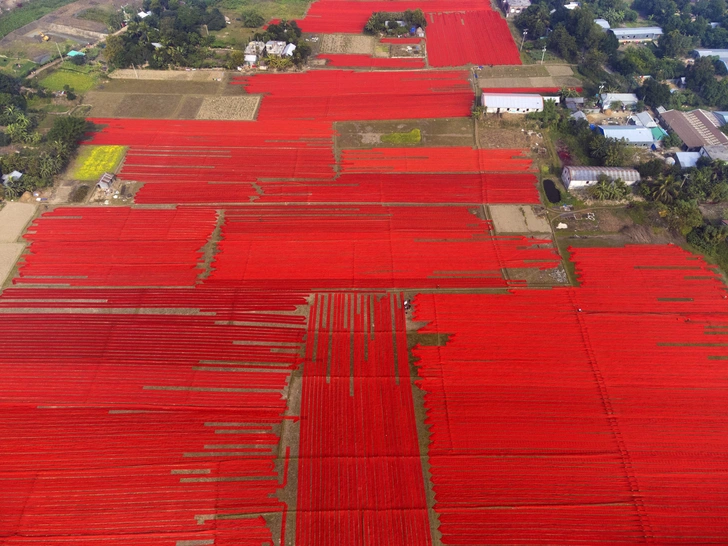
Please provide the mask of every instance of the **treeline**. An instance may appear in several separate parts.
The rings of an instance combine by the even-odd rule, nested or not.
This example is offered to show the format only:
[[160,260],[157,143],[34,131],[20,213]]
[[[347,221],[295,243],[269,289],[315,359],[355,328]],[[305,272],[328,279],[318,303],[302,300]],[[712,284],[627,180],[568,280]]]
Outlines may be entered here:
[[212,43],[212,37],[202,35],[203,24],[209,32],[226,28],[225,17],[219,10],[204,0],[188,0],[184,2],[177,0],[144,0],[143,10],[152,12],[149,16],[129,23],[127,32],[116,36],[109,36],[106,41],[106,58],[112,67],[123,68],[135,65],[143,66],[148,63],[151,69],[164,69],[170,66],[181,66],[202,67],[207,55],[207,49]]

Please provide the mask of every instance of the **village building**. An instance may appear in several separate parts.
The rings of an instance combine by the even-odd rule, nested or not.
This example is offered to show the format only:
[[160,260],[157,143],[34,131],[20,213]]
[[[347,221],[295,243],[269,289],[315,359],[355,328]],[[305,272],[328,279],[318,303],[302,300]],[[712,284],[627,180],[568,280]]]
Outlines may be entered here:
[[653,41],[660,37],[664,33],[660,27],[635,27],[633,28],[611,28],[609,31],[613,33],[620,43]]
[[601,175],[605,175],[612,181],[619,179],[623,180],[628,185],[632,185],[640,181],[640,175],[637,169],[616,167],[567,166],[563,168],[562,177],[562,181],[566,189],[582,188],[595,185]]
[[265,43],[265,49],[268,56],[282,57],[283,53],[286,46],[286,41],[269,41]]
[[675,155],[676,162],[677,162],[681,169],[691,168],[696,166],[698,161],[702,156],[700,152],[677,152]]
[[728,146],[718,145],[704,146],[700,151],[701,157],[706,157],[714,162],[715,160],[728,162]]
[[615,103],[618,103],[625,108],[632,109],[636,106],[639,101],[638,97],[632,93],[604,93],[600,95],[603,110],[611,109]]
[[717,57],[728,69],[728,49],[697,49],[692,52],[698,57]]
[[607,138],[613,138],[617,140],[625,140],[629,145],[643,147],[651,147],[656,143],[651,129],[644,127],[640,127],[632,125],[599,125],[596,129]]
[[503,10],[507,17],[513,17],[521,13],[531,5],[531,0],[503,0],[501,6]]
[[534,94],[487,93],[483,93],[481,99],[481,104],[485,109],[487,113],[510,113],[523,114],[543,111],[544,104],[544,100],[542,96]]
[[631,115],[628,119],[628,123],[632,125],[650,128],[658,127],[659,124],[652,117],[648,112],[640,112]]
[[728,145],[728,137],[719,130],[717,118],[712,113],[701,110],[694,110],[690,112],[684,112],[676,110],[669,110],[660,114],[661,119],[670,130],[677,134],[679,138],[683,141],[685,150],[690,151],[699,151],[703,146]]

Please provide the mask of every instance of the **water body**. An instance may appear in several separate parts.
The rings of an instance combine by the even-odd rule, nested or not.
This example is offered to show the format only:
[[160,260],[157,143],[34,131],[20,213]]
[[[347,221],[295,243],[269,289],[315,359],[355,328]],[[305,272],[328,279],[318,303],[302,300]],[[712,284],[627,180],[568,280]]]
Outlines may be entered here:
[[543,180],[543,187],[547,198],[549,202],[553,204],[557,203],[561,201],[561,194],[555,184],[553,180],[549,179]]

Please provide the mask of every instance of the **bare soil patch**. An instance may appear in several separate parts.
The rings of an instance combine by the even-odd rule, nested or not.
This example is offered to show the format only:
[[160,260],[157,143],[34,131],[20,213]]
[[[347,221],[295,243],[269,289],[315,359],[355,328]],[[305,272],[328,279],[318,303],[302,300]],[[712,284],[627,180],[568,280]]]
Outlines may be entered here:
[[123,69],[117,69],[107,75],[112,79],[172,81],[194,81],[198,82],[215,81],[221,80],[224,76],[224,71],[220,70],[143,70]]
[[550,76],[573,76],[573,71],[570,66],[561,64],[555,65],[545,65],[546,70]]
[[0,243],[0,287],[4,285],[7,279],[12,272],[18,259],[25,248],[25,244],[21,243]]
[[539,213],[532,206],[509,205],[489,205],[488,208],[490,216],[493,222],[496,233],[551,233],[550,224],[541,207]]
[[205,97],[202,102],[194,119],[213,120],[254,120],[261,99],[261,95],[244,95],[236,97]]
[[320,53],[325,54],[362,54],[373,55],[374,49],[375,39],[370,36],[343,34],[326,34],[321,37]]
[[[238,86],[228,85],[227,77],[217,81],[182,81],[121,79],[111,80],[99,86],[85,95],[83,104],[90,107],[89,117],[116,117],[170,119],[254,119],[248,116],[256,114],[259,97],[247,99],[248,95]],[[206,100],[213,99],[202,116],[219,116],[217,117],[198,117],[201,109]],[[255,104],[251,114],[250,109]]]
[[0,211],[0,243],[7,243],[16,242],[23,232],[28,224],[35,214],[36,209],[35,205],[15,202],[8,202]]
[[505,114],[501,115],[488,115],[477,122],[478,145],[482,148],[512,148],[531,149],[537,147],[542,148],[544,144],[543,133],[532,123],[526,122],[523,116]]

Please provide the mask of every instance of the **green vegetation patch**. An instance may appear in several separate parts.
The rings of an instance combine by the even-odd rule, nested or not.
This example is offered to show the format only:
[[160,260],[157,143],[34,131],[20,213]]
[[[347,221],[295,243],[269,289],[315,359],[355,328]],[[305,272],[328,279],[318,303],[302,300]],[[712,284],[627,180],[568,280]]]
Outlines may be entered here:
[[73,178],[80,180],[96,180],[107,172],[114,172],[124,156],[126,148],[122,146],[95,146],[87,145],[82,146],[75,163],[75,168],[73,172]]
[[15,77],[22,78],[26,76],[32,70],[37,66],[36,63],[28,59],[16,59],[5,57],[0,57],[0,71]]
[[384,143],[403,146],[406,145],[416,145],[420,143],[422,138],[421,132],[419,128],[416,128],[408,132],[395,132],[383,135],[380,138],[381,142]]
[[78,93],[84,93],[92,89],[98,83],[98,74],[92,66],[77,66],[67,61],[39,82],[45,88],[51,91],[62,91],[66,85]]
[[303,18],[310,2],[307,0],[289,0],[267,1],[243,0],[223,0],[218,6],[232,19],[242,18],[249,19],[252,11],[261,16],[267,21],[274,19],[290,20]]
[[98,7],[91,7],[76,16],[77,18],[101,23],[106,25],[112,12],[106,9]]
[[9,12],[0,16],[0,38],[4,38],[7,34],[35,21],[59,8],[71,3],[75,0],[35,0],[25,4],[21,7],[16,8]]

